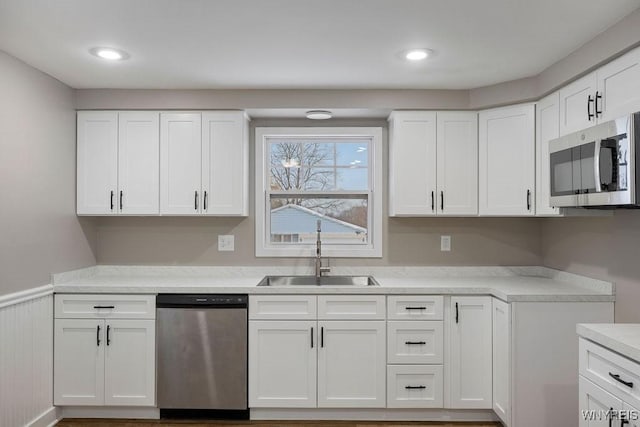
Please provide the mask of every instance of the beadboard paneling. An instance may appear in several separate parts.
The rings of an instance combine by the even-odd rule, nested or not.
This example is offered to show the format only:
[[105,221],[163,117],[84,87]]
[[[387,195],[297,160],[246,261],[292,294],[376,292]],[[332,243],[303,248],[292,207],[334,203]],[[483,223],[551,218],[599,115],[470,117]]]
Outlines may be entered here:
[[49,286],[48,291],[34,293],[31,298],[18,297],[12,302],[4,303],[0,308],[0,427],[19,427],[29,425],[46,425],[55,420],[55,411],[52,404],[53,400],[53,297]]

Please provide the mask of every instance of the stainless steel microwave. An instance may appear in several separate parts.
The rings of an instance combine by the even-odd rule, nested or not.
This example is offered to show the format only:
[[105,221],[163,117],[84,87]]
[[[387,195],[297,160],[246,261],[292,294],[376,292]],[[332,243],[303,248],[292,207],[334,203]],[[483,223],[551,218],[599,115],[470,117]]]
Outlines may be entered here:
[[640,151],[636,145],[636,138],[640,138],[640,111],[599,125],[552,140],[549,144],[550,178],[550,206],[555,207],[639,207],[640,201],[640,181],[635,167],[640,164]]

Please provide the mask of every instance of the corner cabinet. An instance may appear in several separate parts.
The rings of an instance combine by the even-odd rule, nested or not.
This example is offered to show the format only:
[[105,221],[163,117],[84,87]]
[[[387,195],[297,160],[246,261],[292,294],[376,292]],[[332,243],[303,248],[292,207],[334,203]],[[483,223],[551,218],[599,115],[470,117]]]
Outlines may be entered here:
[[159,113],[153,112],[77,112],[77,214],[82,215],[157,215],[159,211]]
[[449,377],[450,407],[455,408],[492,409],[492,302],[490,296],[461,296],[450,298],[449,320],[450,352],[448,371]]
[[519,105],[483,111],[479,112],[479,214],[486,216],[533,216],[535,212],[535,108],[534,104]]
[[477,216],[477,112],[394,111],[389,118],[390,144],[389,160],[390,168],[389,212],[391,216]]
[[536,194],[535,198],[536,202],[536,216],[562,216],[561,209],[550,206],[550,173],[549,150],[549,143],[551,140],[559,137],[559,93],[556,92],[536,102]]
[[201,215],[248,216],[248,118],[243,111],[177,112],[166,113],[153,112],[79,111],[77,123],[77,215]]
[[76,295],[56,294],[55,298],[54,341],[54,404],[58,406],[155,406],[155,296],[129,295]]

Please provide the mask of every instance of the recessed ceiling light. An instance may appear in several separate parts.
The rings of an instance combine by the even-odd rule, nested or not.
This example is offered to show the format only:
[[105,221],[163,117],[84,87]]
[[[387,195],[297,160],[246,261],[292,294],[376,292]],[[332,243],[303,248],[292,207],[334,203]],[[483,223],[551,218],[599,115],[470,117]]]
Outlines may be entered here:
[[112,48],[101,47],[91,48],[90,53],[93,55],[98,57],[102,59],[113,61],[125,60],[129,58],[129,55],[124,51]]
[[425,59],[430,55],[431,51],[428,49],[412,49],[405,52],[405,57],[407,60],[414,61],[420,61]]
[[332,114],[330,111],[324,110],[312,110],[306,112],[306,116],[308,119],[317,120],[324,120],[332,118]]

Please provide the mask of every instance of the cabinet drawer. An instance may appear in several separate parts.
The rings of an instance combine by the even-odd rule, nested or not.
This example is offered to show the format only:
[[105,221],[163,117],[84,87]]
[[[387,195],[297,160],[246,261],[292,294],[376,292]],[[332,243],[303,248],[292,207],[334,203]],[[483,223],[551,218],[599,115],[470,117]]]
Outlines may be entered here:
[[315,320],[317,315],[316,296],[310,295],[251,295],[249,298],[249,318],[253,320],[286,320],[290,319],[307,320]]
[[133,319],[155,319],[155,295],[111,295],[107,294],[103,295],[87,294],[55,294],[55,318],[110,318]]
[[387,324],[388,349],[387,363],[412,364],[443,364],[443,321],[389,321]]
[[390,296],[387,298],[388,320],[443,320],[443,296]]
[[324,295],[318,297],[318,318],[324,320],[348,320],[352,319],[371,320],[385,320],[385,297],[381,295]]
[[443,365],[389,365],[387,368],[387,408],[443,408]]
[[580,338],[579,343],[579,368],[580,374],[605,390],[626,402],[636,407],[640,406],[640,364],[637,363],[588,340]]

